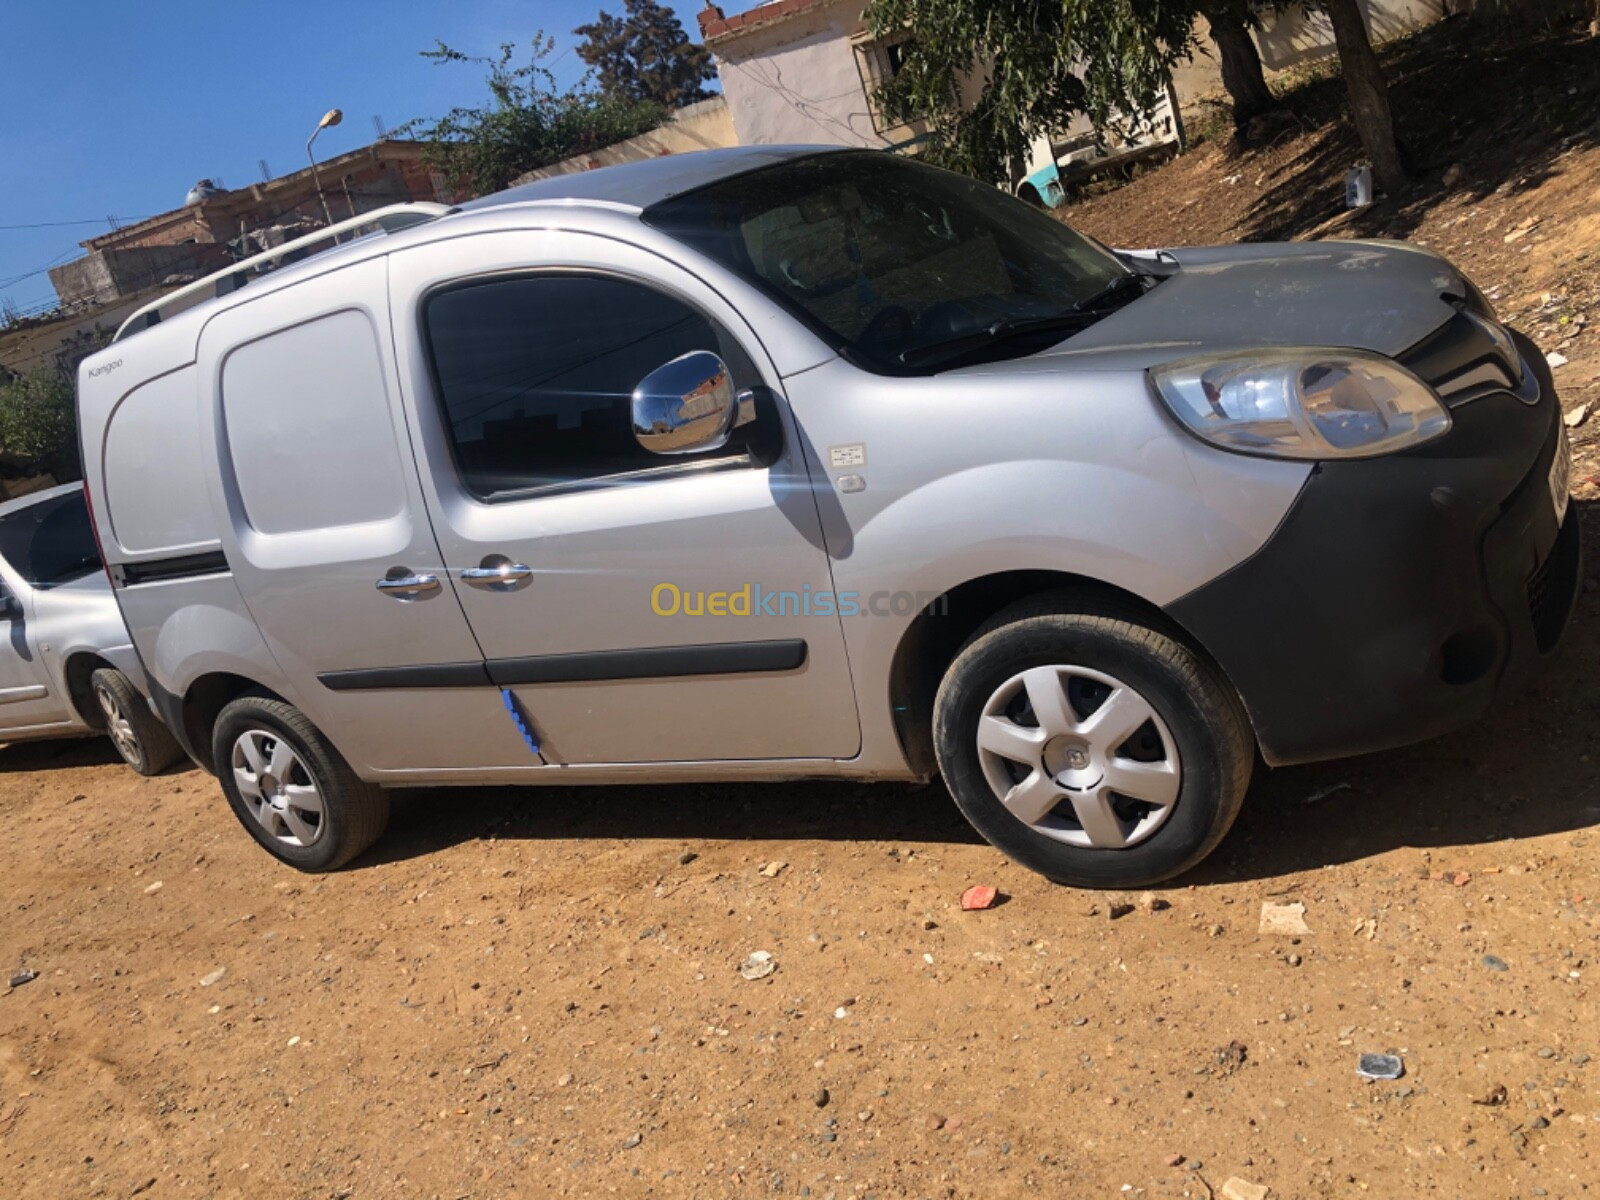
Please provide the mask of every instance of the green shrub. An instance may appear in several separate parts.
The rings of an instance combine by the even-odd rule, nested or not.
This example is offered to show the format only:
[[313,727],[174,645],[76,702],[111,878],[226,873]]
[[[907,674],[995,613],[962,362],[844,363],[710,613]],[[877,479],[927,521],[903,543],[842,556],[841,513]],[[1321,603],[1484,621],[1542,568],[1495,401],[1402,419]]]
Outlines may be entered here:
[[73,388],[53,368],[41,367],[0,384],[0,449],[25,460],[40,472],[54,475],[59,482],[81,478]]

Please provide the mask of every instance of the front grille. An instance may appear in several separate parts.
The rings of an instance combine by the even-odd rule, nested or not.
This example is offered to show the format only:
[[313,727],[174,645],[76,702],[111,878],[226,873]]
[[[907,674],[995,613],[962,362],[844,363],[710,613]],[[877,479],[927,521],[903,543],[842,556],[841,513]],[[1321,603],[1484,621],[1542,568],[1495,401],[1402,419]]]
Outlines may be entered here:
[[1521,364],[1509,359],[1485,326],[1466,311],[1459,309],[1452,317],[1432,333],[1397,357],[1399,362],[1428,384],[1452,407],[1491,392],[1515,391],[1522,376]]
[[1530,578],[1527,586],[1529,609],[1538,650],[1542,654],[1548,653],[1556,645],[1567,622],[1576,593],[1580,561],[1580,532],[1576,505],[1570,505],[1550,554]]

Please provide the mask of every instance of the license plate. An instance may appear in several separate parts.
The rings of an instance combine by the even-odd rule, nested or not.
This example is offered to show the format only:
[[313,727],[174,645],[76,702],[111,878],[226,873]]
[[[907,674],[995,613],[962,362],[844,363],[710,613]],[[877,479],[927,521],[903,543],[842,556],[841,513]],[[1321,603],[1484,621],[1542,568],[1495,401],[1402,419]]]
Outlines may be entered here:
[[1559,432],[1558,449],[1549,474],[1549,486],[1558,524],[1564,521],[1570,498],[1570,479],[1571,463],[1570,448],[1566,431],[1563,427]]

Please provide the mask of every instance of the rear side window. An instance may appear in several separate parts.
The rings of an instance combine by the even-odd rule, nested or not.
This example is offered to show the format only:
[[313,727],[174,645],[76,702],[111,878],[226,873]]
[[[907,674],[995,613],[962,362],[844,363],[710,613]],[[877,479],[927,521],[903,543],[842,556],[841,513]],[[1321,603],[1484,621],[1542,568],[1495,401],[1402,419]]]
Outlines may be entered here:
[[0,516],[0,553],[17,573],[32,586],[45,587],[66,582],[100,569],[101,561],[94,541],[84,493],[79,489],[54,498],[26,505]]
[[663,457],[639,447],[631,430],[631,395],[648,373],[689,351],[704,350],[721,355],[739,391],[760,384],[753,365],[736,341],[702,313],[672,296],[630,281],[605,276],[550,274],[473,282],[435,293],[426,301],[423,317],[439,395],[461,478],[469,492],[482,499],[713,460],[749,460],[747,436],[759,422],[743,423],[726,446],[702,455]]

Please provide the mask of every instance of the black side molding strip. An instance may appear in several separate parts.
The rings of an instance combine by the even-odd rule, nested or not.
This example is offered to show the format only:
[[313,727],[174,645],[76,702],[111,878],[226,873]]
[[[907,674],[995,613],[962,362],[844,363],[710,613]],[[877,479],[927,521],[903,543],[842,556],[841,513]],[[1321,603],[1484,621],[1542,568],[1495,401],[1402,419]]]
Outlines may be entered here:
[[422,688],[453,688],[524,685],[789,671],[804,665],[807,655],[807,642],[798,639],[585,652],[477,662],[414,665],[333,671],[319,674],[318,681],[333,691]]
[[133,586],[141,584],[228,573],[231,569],[224,552],[220,550],[116,565],[112,569],[113,580],[121,586]]
[[318,674],[319,683],[334,691],[423,688],[463,688],[492,686],[484,662],[474,662],[414,665],[342,670]]
[[488,661],[489,678],[500,686],[723,674],[761,673],[793,670],[805,664],[808,644],[799,639],[660,647],[562,654]]

